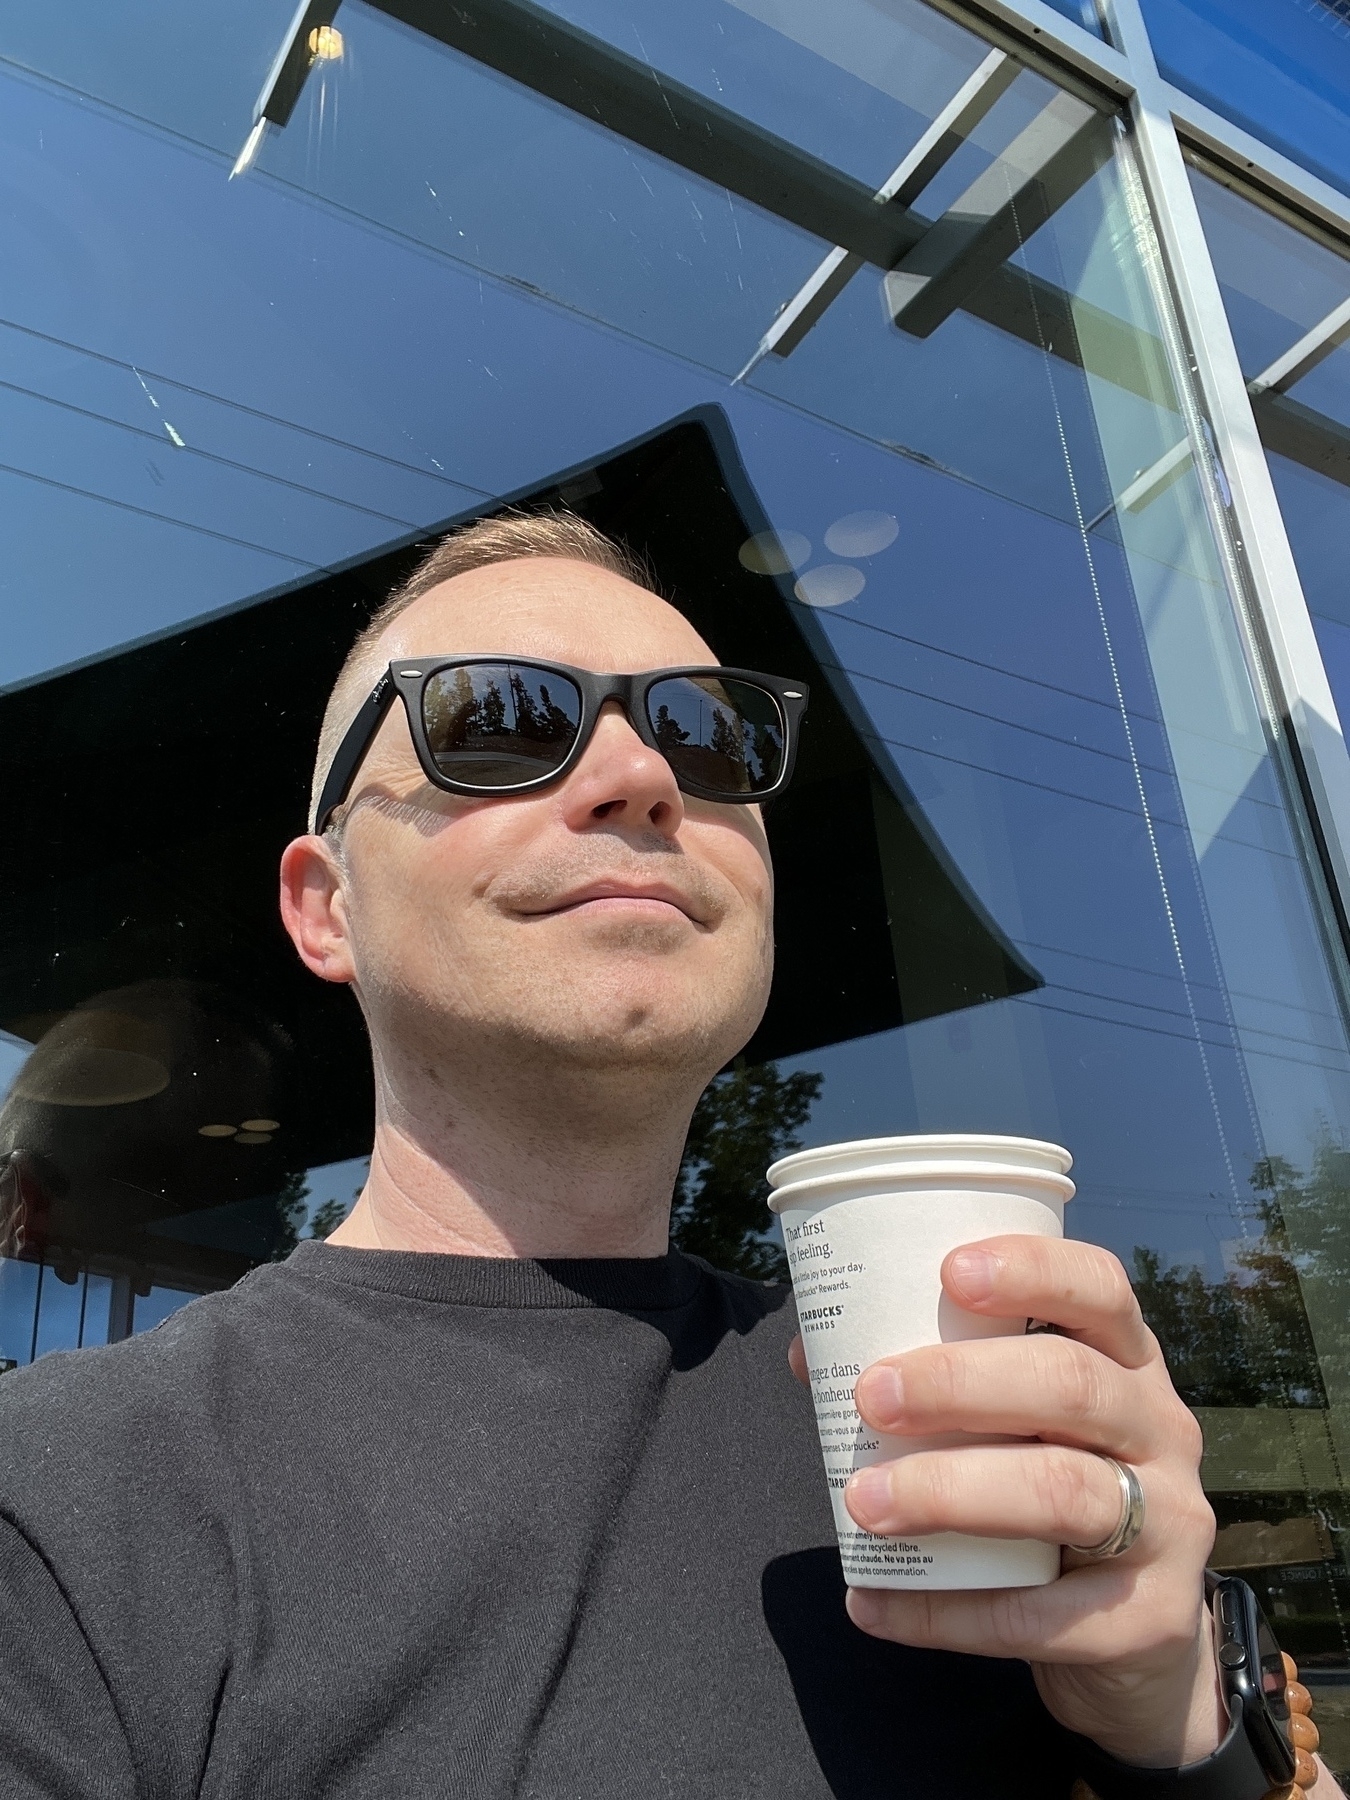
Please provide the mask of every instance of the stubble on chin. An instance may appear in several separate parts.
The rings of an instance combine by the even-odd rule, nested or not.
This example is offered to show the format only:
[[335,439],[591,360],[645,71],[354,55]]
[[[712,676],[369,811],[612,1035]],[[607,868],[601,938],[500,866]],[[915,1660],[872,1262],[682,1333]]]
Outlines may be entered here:
[[563,956],[536,957],[522,953],[498,1011],[497,1025],[525,1057],[555,1058],[581,1069],[664,1069],[672,1075],[703,1071],[705,1080],[742,1047],[759,1021],[767,995],[768,965],[763,946],[734,946],[742,954],[709,954],[716,945],[679,942],[689,928],[677,932],[658,922],[614,920],[568,944]]
[[[387,1074],[434,1084],[445,1093],[466,1092],[481,1081],[517,1083],[526,1096],[532,1083],[601,1072],[700,1087],[748,1041],[764,1010],[772,964],[772,922],[720,872],[678,852],[636,850],[601,839],[491,881],[473,893],[457,925],[432,917],[410,935],[397,930],[372,943],[361,985],[371,1036],[383,1042]],[[668,881],[688,898],[699,922],[672,908],[670,918],[535,910],[597,876],[630,876]]]

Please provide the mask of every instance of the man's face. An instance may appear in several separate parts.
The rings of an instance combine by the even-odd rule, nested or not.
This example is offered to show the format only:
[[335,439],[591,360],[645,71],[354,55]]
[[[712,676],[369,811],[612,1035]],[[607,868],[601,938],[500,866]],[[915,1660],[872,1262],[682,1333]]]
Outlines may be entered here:
[[[615,702],[607,704],[583,755],[564,780],[534,795],[487,800],[449,795],[428,784],[416,759],[402,706],[392,707],[349,793],[335,916],[345,937],[350,974],[339,959],[323,972],[355,981],[379,1055],[393,1047],[445,1064],[507,1048],[531,1060],[537,1051],[581,1068],[641,1064],[697,1075],[699,1085],[745,1043],[763,1012],[772,970],[772,875],[758,808],[702,802],[682,795],[665,760],[641,741]],[[717,660],[677,610],[621,578],[577,561],[539,558],[496,564],[457,576],[423,596],[393,623],[380,646],[380,660],[454,653],[510,654],[618,673]]]

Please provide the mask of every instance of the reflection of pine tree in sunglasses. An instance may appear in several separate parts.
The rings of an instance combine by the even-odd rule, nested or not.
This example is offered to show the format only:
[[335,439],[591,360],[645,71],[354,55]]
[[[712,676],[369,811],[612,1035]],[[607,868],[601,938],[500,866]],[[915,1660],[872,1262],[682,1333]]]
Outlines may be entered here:
[[423,698],[423,716],[428,743],[438,767],[451,778],[482,785],[510,785],[532,779],[563,762],[575,740],[581,713],[580,695],[566,678],[535,671],[529,676],[519,668],[499,664],[440,671],[427,683]]
[[[428,744],[438,767],[450,778],[477,784],[506,786],[529,780],[562,763],[574,745],[582,711],[580,693],[565,676],[516,665],[475,665],[438,671],[425,685],[422,710]],[[744,682],[698,681],[684,677],[655,684],[647,697],[648,715],[654,738],[676,772],[703,787],[731,792],[749,792],[772,785],[782,768],[783,741],[777,706],[771,695]]]
[[[685,677],[654,685],[646,700],[654,737],[675,770],[701,786],[731,792],[750,792],[771,785],[781,771],[783,743],[777,704],[769,694],[747,683]],[[682,718],[691,721],[688,729],[672,716],[672,703]]]

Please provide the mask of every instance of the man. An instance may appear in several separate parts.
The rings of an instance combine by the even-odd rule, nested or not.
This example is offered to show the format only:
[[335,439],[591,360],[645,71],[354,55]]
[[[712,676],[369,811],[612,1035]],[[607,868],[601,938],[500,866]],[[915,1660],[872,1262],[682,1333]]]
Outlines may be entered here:
[[1025,1444],[918,1454],[854,1481],[850,1510],[879,1534],[963,1530],[1099,1546],[1122,1519],[1114,1456],[1135,1471],[1147,1509],[1137,1542],[1107,1561],[1073,1555],[1050,1587],[1000,1593],[851,1592],[845,1601],[808,1397],[787,1289],[720,1275],[667,1249],[668,1211],[687,1124],[700,1091],[756,1028],[771,979],[772,872],[754,792],[774,785],[772,732],[730,776],[724,720],[762,704],[727,678],[697,688],[724,737],[692,740],[687,686],[646,711],[639,681],[587,711],[587,673],[709,667],[715,655],[614,547],[577,521],[504,519],[450,538],[356,644],[329,703],[314,782],[318,829],[290,844],[282,861],[282,916],[308,968],[355,991],[370,1029],[378,1108],[370,1182],[335,1234],[110,1350],[46,1359],[3,1383],[1,1794],[18,1797],[584,1797],[1067,1796],[1087,1738],[1131,1767],[1166,1768],[1208,1757],[1226,1730],[1200,1581],[1214,1526],[1198,1482],[1200,1443],[1115,1259],[1088,1245],[1005,1237],[949,1258],[946,1286],[971,1311],[1046,1319],[1060,1333],[941,1346],[878,1364],[857,1383],[860,1410],[886,1432],[1006,1432]]

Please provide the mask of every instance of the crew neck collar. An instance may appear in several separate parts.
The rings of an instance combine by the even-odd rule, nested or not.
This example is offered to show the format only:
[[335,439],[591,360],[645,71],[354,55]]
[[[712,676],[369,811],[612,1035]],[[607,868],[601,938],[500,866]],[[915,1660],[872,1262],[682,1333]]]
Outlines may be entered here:
[[518,1259],[356,1248],[304,1239],[291,1254],[284,1266],[306,1279],[338,1283],[432,1303],[511,1309],[563,1309],[596,1308],[640,1312],[664,1311],[684,1305],[694,1298],[702,1276],[699,1265],[675,1249],[655,1258]]

